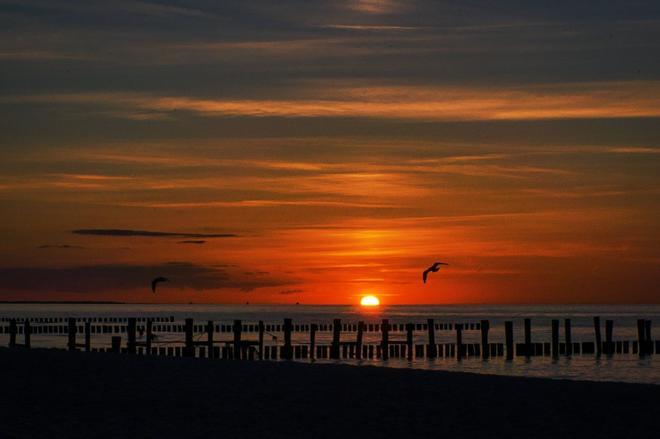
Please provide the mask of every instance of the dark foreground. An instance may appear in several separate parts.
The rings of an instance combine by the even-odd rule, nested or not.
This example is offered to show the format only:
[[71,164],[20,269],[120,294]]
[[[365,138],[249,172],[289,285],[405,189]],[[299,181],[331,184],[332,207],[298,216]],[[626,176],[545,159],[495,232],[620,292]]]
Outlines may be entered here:
[[469,374],[330,365],[210,361],[197,359],[133,357],[122,355],[68,352],[53,350],[9,350],[2,348],[0,352],[0,437],[179,437],[267,438],[420,437],[569,437],[654,437],[660,430],[660,386],[628,384],[577,382],[473,375]]

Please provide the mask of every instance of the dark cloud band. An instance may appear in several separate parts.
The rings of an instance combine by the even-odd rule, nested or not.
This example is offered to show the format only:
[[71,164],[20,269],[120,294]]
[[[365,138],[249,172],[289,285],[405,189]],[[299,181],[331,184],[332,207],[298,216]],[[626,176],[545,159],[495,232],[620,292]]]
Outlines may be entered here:
[[245,292],[264,287],[281,286],[292,283],[288,280],[272,277],[246,277],[223,266],[209,266],[183,262],[172,262],[163,264],[145,265],[111,264],[54,268],[48,267],[20,267],[0,268],[0,291],[24,291],[50,293],[81,293],[90,294],[144,289],[149,291],[151,279],[157,276],[166,276],[170,281],[167,287],[190,289],[200,291],[206,290],[237,289]]
[[80,235],[108,236],[123,237],[163,237],[186,238],[223,238],[236,237],[239,235],[225,233],[221,234],[184,233],[172,232],[154,231],[123,229],[78,229],[71,232]]

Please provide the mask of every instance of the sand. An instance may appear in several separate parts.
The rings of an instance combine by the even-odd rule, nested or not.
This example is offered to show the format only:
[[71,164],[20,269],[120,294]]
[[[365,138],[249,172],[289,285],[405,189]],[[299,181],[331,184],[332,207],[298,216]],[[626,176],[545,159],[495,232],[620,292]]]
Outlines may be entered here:
[[241,362],[176,358],[156,358],[94,353],[72,353],[56,350],[10,350],[1,348],[2,394],[0,412],[0,437],[17,438],[67,437],[112,438],[130,437],[317,438],[367,437],[380,438],[429,437],[494,438],[654,437],[660,430],[660,386],[631,384],[583,382],[477,375],[464,373],[393,369],[364,366],[262,362]]

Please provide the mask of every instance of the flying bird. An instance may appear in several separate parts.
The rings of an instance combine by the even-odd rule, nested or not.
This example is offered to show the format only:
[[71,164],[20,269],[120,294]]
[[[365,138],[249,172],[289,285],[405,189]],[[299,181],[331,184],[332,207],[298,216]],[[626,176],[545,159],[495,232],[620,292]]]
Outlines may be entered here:
[[442,265],[449,265],[449,264],[441,262],[435,262],[432,266],[426,269],[423,273],[423,282],[426,283],[428,275],[431,272],[438,272],[440,269]]
[[151,285],[152,293],[155,293],[157,284],[163,282],[167,282],[170,280],[164,277],[157,277],[152,280]]

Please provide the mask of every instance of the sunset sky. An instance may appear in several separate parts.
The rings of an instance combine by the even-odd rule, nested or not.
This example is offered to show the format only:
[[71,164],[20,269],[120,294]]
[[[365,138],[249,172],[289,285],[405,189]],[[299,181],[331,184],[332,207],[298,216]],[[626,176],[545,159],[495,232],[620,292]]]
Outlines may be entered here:
[[[376,294],[383,303],[660,303],[660,1],[571,2],[386,0],[269,1],[110,1],[0,0],[0,300],[110,300],[140,302],[295,303],[357,303],[363,294]],[[421,271],[438,260],[450,263],[422,285]],[[155,275],[171,279],[152,295],[148,284]]]

